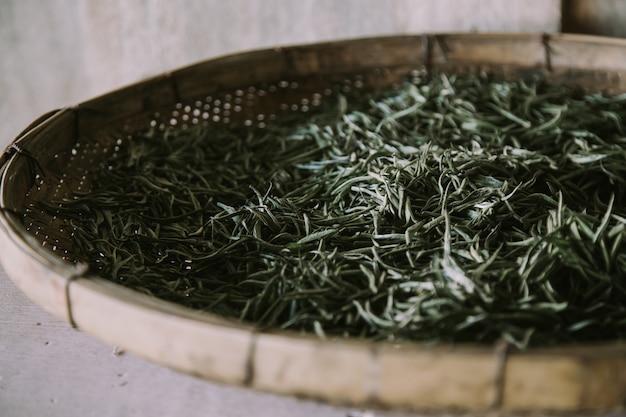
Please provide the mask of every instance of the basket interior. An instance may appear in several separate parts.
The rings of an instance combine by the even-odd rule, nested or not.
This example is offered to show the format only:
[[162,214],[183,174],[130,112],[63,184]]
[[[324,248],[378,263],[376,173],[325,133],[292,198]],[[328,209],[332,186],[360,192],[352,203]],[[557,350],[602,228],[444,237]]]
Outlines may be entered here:
[[[437,71],[456,73],[485,71],[504,77],[517,77],[531,73],[540,73],[557,81],[617,92],[624,90],[622,72],[619,61],[617,70],[586,68],[587,63],[575,61],[566,53],[551,55],[558,44],[549,45],[542,36],[420,36],[358,40],[246,53],[204,62],[135,84],[62,111],[23,134],[15,143],[13,150],[19,157],[12,158],[5,170],[2,187],[2,206],[19,215],[24,230],[60,258],[74,263],[80,260],[72,244],[73,228],[50,208],[73,195],[89,192],[94,170],[134,132],[150,128],[163,129],[215,124],[261,128],[290,114],[313,112],[336,91],[365,90],[377,89]],[[575,52],[580,53],[594,45],[573,42]],[[559,47],[567,53],[573,47],[566,42]],[[614,49],[622,46],[607,45]]]

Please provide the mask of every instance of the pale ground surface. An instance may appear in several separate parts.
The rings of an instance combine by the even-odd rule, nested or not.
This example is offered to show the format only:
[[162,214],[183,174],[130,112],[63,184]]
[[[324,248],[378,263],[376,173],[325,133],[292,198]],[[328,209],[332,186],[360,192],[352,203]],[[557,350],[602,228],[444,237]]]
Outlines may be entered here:
[[307,416],[334,417],[403,417],[407,414],[381,413],[355,408],[339,407],[258,392],[247,389],[226,386],[188,376],[151,363],[128,353],[116,354],[116,349],[72,328],[35,305],[20,292],[0,267],[0,417],[161,417],[170,416],[201,417],[303,417]]

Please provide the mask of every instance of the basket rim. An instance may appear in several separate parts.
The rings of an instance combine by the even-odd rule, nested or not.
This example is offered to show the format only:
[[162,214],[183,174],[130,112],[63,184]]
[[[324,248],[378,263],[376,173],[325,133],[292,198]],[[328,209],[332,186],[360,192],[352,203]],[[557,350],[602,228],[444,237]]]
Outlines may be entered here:
[[[548,358],[571,372],[592,373],[609,361],[626,362],[626,343],[619,341],[544,347],[531,347],[521,352],[499,344],[490,345],[464,344],[426,346],[422,343],[376,341],[354,338],[331,338],[323,340],[316,336],[288,330],[262,329],[252,324],[244,324],[142,294],[89,273],[85,265],[73,265],[59,258],[40,245],[25,229],[15,214],[8,209],[0,210],[0,239],[9,250],[8,256],[0,251],[0,259],[9,276],[23,292],[43,307],[79,329],[111,343],[117,344],[147,359],[193,374],[266,391],[315,397],[331,401],[366,402],[380,405],[384,408],[404,407],[421,408],[407,395],[384,397],[384,382],[380,382],[382,367],[385,362],[409,366],[420,360],[451,357],[463,366],[478,361],[482,371],[487,387],[480,387],[487,397],[475,401],[451,403],[450,408],[483,409],[487,408],[519,410],[532,409],[532,404],[507,406],[505,380],[515,372],[510,362],[518,362],[529,366],[534,361]],[[45,114],[20,133],[0,158],[0,207],[6,207],[5,187],[9,180],[8,175],[19,154],[19,145],[44,131],[57,117],[77,112],[127,88],[147,87],[156,80],[181,76],[190,71],[196,71],[208,62],[227,62],[255,56],[364,42],[375,42],[382,39],[462,39],[467,42],[491,42],[495,40],[515,39],[571,43],[589,45],[608,45],[626,48],[626,40],[587,35],[518,33],[514,34],[444,33],[440,34],[371,37],[302,44],[226,55],[189,65],[113,91],[73,106]],[[186,326],[184,331],[193,338],[220,335],[232,342],[231,364],[236,363],[236,370],[230,371],[211,362],[220,359],[220,351],[210,351],[204,358],[189,358],[200,351],[186,352],[184,347],[174,344],[175,360],[185,357],[182,366],[158,350],[146,354],[139,342],[124,347],[124,341],[116,340],[120,333],[106,335],[100,325],[103,319],[95,316],[97,306],[113,306],[142,314],[133,328],[154,322],[150,315],[166,321],[179,320]],[[357,372],[336,384],[314,389],[305,382],[284,378],[278,382],[277,368],[284,367],[296,355],[305,354],[311,364],[295,366],[298,370],[316,373],[315,366],[333,357],[332,349],[340,351],[340,358],[355,356],[352,365],[366,367],[364,375]],[[54,296],[48,305],[31,283],[41,284],[40,277],[28,277],[34,270],[20,266],[7,267],[11,262],[40,265],[35,271],[51,270]],[[549,410],[577,410],[580,404],[556,402],[542,407]],[[274,366],[264,364],[271,356],[285,354],[288,358]],[[468,382],[451,377],[439,381],[462,385]],[[620,374],[611,378],[620,382],[619,389],[626,386],[625,378]],[[517,371],[520,378],[530,375],[537,380],[544,376]],[[320,371],[319,375],[307,375],[312,379],[325,377],[327,371]],[[287,352],[289,344],[297,345],[295,353]],[[194,369],[193,360],[205,361]],[[589,390],[591,381],[581,389]],[[210,327],[207,334],[201,326]],[[439,364],[443,371],[449,365]],[[367,383],[357,382],[366,377]],[[356,383],[359,387],[349,387]]]

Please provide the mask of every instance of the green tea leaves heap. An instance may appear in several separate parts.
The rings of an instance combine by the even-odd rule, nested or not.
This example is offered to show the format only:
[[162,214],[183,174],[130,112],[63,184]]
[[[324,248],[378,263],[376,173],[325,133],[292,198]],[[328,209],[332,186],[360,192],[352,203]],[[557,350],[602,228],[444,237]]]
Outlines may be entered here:
[[316,114],[306,114],[260,129],[210,126],[140,132],[129,138],[98,172],[91,193],[63,202],[59,215],[72,219],[78,248],[97,274],[153,296],[261,326],[315,332],[321,337],[348,335],[377,339],[434,342],[492,342],[502,338],[519,347],[583,341],[612,340],[626,338],[626,211],[625,204],[626,144],[623,122],[626,112],[626,96],[607,97],[549,84],[539,79],[504,81],[482,75],[438,77],[371,94],[360,92],[337,97],[336,103]]

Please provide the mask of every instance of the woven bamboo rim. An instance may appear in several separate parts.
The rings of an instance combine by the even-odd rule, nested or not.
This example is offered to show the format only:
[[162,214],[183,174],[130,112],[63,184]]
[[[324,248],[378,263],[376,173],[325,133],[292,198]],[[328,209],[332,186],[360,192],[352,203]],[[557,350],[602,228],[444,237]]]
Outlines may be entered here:
[[[75,106],[47,113],[25,130],[0,158],[0,261],[13,282],[36,303],[82,331],[162,365],[205,378],[271,392],[313,398],[336,403],[411,410],[526,411],[601,411],[621,409],[626,395],[626,345],[619,343],[514,351],[505,345],[448,347],[382,343],[350,339],[321,340],[313,336],[259,329],[159,301],[91,275],[82,264],[69,262],[73,253],[67,227],[61,221],[32,209],[34,201],[48,201],[72,191],[89,189],[88,169],[113,146],[116,137],[151,124],[233,123],[256,124],[290,111],[301,111],[313,101],[323,99],[324,90],[332,86],[344,88],[373,88],[397,82],[418,69],[463,72],[486,70],[510,77],[535,71],[555,80],[614,93],[626,91],[626,41],[589,36],[525,34],[444,34],[361,39],[250,52],[206,61],[140,82]],[[35,164],[45,175],[35,178]]]

